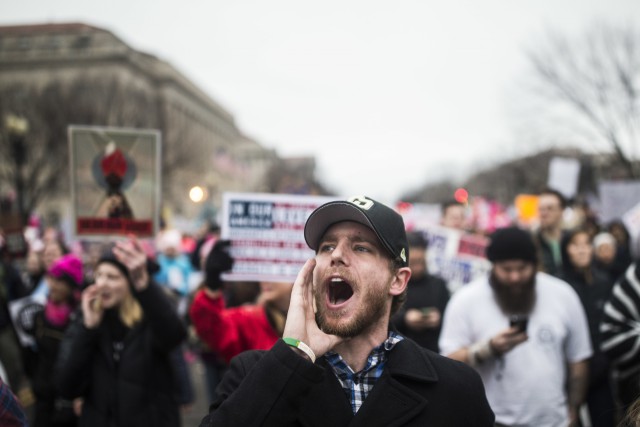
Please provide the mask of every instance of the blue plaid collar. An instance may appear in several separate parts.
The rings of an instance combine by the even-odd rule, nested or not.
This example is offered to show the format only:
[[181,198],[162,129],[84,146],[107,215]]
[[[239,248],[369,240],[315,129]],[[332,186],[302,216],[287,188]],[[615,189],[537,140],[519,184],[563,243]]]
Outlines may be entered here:
[[388,353],[394,348],[396,344],[405,338],[394,331],[390,331],[387,339],[381,344],[373,349],[369,355],[365,367],[360,371],[356,373],[347,365],[339,354],[331,351],[326,353],[324,357],[330,365],[333,371],[350,401],[354,415],[358,411],[368,394],[382,374],[388,358]]

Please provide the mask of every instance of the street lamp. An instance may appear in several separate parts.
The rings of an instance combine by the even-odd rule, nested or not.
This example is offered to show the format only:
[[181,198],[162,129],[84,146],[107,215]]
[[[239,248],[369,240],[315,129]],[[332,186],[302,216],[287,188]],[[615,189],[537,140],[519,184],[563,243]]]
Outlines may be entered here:
[[207,192],[205,188],[199,186],[195,186],[190,189],[189,194],[190,199],[195,203],[199,203],[206,199],[207,197]]
[[7,132],[9,142],[12,156],[15,163],[15,179],[16,201],[19,216],[22,221],[26,221],[26,215],[24,203],[24,186],[22,170],[27,160],[27,152],[25,144],[25,137],[29,129],[29,125],[27,119],[9,113],[5,118],[5,128]]

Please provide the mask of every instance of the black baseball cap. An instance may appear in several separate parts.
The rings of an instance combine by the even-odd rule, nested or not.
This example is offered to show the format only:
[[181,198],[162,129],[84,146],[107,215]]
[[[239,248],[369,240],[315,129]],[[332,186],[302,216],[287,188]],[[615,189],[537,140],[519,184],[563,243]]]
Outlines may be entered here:
[[312,212],[306,222],[304,230],[305,241],[310,248],[317,252],[320,241],[328,228],[333,224],[345,221],[353,221],[361,224],[373,230],[384,247],[391,255],[392,259],[398,259],[404,267],[408,265],[408,246],[403,217],[394,210],[383,204],[365,196],[356,196],[344,201],[333,201],[322,205]]

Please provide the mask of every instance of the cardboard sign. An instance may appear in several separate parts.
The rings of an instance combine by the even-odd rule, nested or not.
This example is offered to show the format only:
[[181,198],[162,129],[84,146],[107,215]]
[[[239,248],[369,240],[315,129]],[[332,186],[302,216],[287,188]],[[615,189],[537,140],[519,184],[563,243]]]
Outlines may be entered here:
[[254,281],[293,282],[307,259],[314,257],[314,252],[308,248],[303,235],[304,224],[313,210],[324,203],[337,199],[327,197],[245,193],[224,193],[223,198],[223,216],[221,224],[221,238],[231,240],[230,252],[235,261],[232,271],[223,275],[223,280],[236,281]]
[[69,130],[72,200],[73,208],[72,213],[73,235],[79,238],[102,239],[119,235],[133,234],[143,238],[151,238],[157,233],[159,221],[160,193],[160,133],[154,130],[119,129],[114,128],[69,126]]
[[565,198],[569,199],[574,198],[578,191],[579,178],[581,166],[579,160],[572,158],[555,157],[550,160],[547,185],[551,188],[555,189],[561,193]]

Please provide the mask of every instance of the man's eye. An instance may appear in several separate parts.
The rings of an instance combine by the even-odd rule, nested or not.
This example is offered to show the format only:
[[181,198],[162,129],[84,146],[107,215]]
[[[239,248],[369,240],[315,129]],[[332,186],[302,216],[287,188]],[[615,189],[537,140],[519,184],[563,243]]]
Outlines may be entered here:
[[367,247],[358,245],[358,246],[355,247],[355,251],[360,252],[370,252],[369,248]]
[[327,244],[321,244],[319,250],[321,252],[325,252],[333,250],[334,246],[335,245]]

